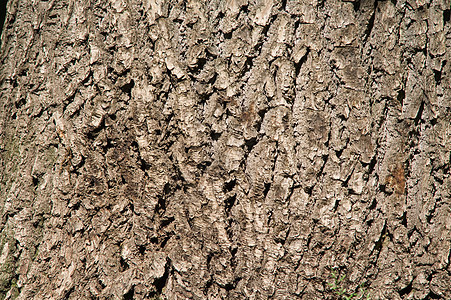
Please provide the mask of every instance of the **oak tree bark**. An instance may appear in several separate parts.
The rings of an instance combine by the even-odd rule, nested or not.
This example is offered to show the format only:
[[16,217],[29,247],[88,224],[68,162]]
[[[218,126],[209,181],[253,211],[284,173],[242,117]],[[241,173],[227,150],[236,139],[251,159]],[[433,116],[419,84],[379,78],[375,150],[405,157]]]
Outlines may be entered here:
[[372,299],[451,299],[451,185],[450,170],[451,132],[450,69],[451,29],[449,0],[349,0],[213,0],[209,1],[147,0],[9,0],[2,37],[0,81],[0,230],[0,296],[7,299],[296,299],[338,299],[330,285],[332,270],[345,278],[338,284],[352,294],[361,284]]

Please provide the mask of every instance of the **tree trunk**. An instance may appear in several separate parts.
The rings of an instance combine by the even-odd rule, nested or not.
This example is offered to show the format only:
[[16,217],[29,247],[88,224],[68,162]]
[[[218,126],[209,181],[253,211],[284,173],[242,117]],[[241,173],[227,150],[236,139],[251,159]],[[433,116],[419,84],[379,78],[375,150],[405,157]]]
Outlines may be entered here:
[[451,45],[450,0],[339,1],[335,0],[213,0],[209,1],[145,0],[49,0],[9,0],[2,40],[0,98],[0,190],[0,295],[8,299],[342,299],[355,292],[371,299],[451,299],[451,182],[450,173],[451,133],[450,53]]

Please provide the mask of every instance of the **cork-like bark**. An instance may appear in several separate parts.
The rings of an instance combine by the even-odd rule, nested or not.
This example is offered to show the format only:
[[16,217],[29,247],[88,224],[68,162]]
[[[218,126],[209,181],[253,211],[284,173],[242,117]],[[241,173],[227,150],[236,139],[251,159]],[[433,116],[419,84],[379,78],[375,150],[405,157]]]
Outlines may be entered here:
[[337,289],[346,289],[346,295],[364,290],[371,299],[451,299],[451,185],[450,170],[451,136],[451,29],[449,0],[340,1],[336,0],[179,0],[9,0],[2,38],[0,74],[0,298],[40,299],[338,299]]

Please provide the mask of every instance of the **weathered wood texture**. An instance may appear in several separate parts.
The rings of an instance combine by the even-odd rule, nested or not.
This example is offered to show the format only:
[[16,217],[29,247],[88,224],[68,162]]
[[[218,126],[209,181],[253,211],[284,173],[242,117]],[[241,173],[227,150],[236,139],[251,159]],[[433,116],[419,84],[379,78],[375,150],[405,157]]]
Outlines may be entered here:
[[12,299],[147,299],[158,296],[164,299],[337,299],[326,283],[331,281],[331,267],[346,276],[341,285],[352,292],[363,283],[373,299],[451,299],[451,195],[450,161],[451,143],[451,29],[449,0],[433,1],[243,0],[179,1],[173,0],[55,1],[9,0],[1,52],[0,119],[1,175],[0,295]]

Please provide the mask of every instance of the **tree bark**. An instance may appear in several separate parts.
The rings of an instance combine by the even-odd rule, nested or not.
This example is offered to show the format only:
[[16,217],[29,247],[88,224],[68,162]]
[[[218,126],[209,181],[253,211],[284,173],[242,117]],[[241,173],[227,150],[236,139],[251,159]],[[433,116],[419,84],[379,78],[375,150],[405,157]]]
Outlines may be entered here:
[[451,299],[451,181],[450,174],[451,132],[450,69],[451,29],[449,0],[340,1],[336,0],[216,0],[206,1],[149,0],[51,1],[9,0],[2,38],[0,82],[0,210],[0,296],[7,299],[340,299],[357,292],[373,299]]

